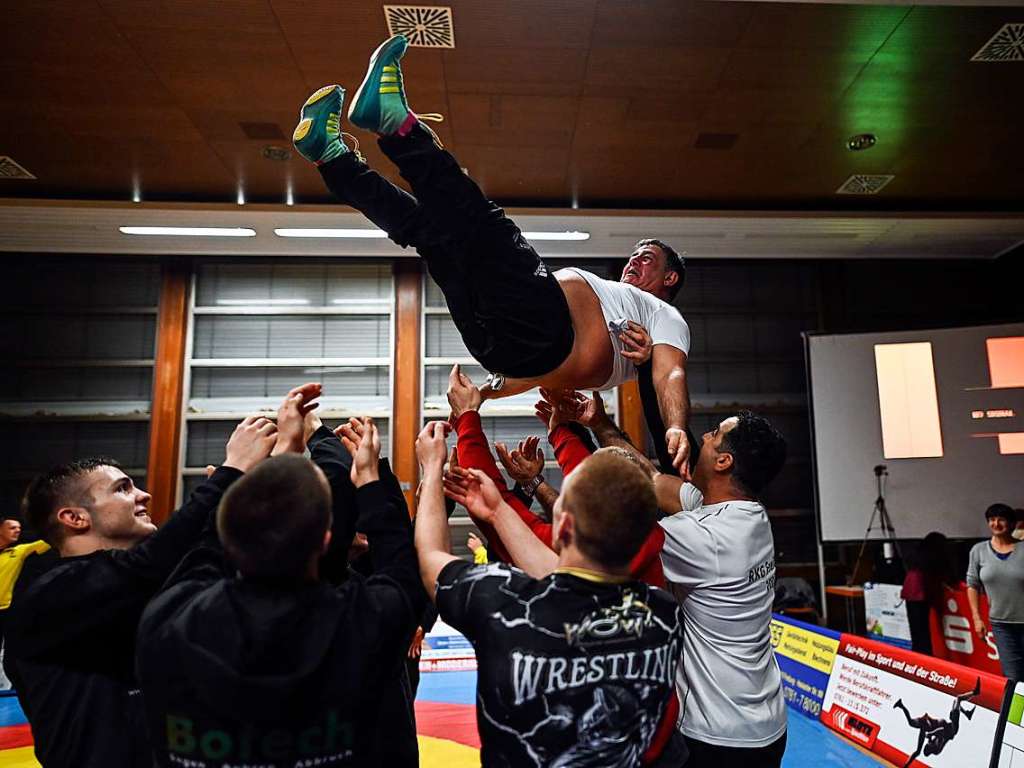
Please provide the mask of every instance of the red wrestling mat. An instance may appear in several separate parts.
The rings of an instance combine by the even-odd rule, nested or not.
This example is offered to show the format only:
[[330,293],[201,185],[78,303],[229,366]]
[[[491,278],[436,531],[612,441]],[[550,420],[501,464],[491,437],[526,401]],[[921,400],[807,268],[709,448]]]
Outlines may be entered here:
[[18,725],[0,727],[0,750],[12,749],[32,745],[33,743],[30,727],[27,723]]
[[458,704],[434,702],[416,701],[415,706],[416,721],[418,734],[451,741],[478,749],[480,744],[476,721],[476,711],[475,704]]

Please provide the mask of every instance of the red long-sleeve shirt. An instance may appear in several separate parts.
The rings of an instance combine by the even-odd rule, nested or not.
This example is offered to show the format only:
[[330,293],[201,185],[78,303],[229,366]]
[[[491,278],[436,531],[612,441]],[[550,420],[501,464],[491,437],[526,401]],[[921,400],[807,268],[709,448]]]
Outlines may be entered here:
[[[552,525],[535,516],[508,487],[496,463],[482,429],[479,413],[475,411],[466,411],[455,420],[454,427],[458,436],[457,453],[459,466],[481,470],[494,481],[506,503],[516,512],[537,538],[552,549]],[[630,574],[637,579],[662,588],[666,586],[660,555],[664,540],[664,533],[660,526],[655,525],[630,565]],[[566,476],[590,454],[583,442],[568,428],[559,425],[548,437],[562,472]],[[507,550],[492,526],[487,523],[475,520],[496,555],[505,562],[512,562]]]

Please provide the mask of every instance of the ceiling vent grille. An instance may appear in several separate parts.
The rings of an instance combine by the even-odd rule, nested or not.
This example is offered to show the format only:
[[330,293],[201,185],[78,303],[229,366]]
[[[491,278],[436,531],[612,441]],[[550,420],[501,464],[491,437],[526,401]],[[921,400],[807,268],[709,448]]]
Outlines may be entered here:
[[403,34],[409,41],[411,46],[430,48],[455,48],[452,8],[437,6],[410,6],[384,5],[384,12],[390,35]]
[[871,174],[853,174],[835,191],[839,194],[872,195],[877,193],[896,177],[893,175]]
[[704,132],[698,134],[694,146],[695,149],[713,150],[728,150],[734,147],[738,138],[738,134],[732,133],[714,133]]
[[254,140],[283,140],[285,137],[279,125],[269,122],[240,122],[239,125],[246,138]]
[[33,180],[37,178],[15,161],[8,156],[0,156],[0,179],[29,180]]
[[970,61],[993,62],[1017,62],[1024,61],[1024,23],[1007,23],[972,57]]

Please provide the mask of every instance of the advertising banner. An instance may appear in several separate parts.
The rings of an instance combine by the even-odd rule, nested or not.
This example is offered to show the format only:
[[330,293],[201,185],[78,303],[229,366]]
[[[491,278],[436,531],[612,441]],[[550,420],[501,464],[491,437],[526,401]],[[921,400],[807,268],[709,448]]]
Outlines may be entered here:
[[773,614],[771,625],[771,639],[781,674],[784,698],[791,708],[813,719],[818,719],[840,637],[840,633]]
[[424,639],[419,665],[420,672],[457,671],[477,670],[475,651],[468,639],[456,630],[439,619]]
[[[1001,671],[998,653],[990,630],[983,639],[974,632],[965,584],[958,587],[945,589],[940,613],[932,612],[931,621],[932,651],[933,655],[959,664],[999,675]],[[987,599],[983,593],[980,597],[980,612],[989,630]]]
[[1017,683],[1009,706],[1008,715],[1003,736],[998,768],[1019,768],[1024,765],[1024,711],[1024,683]]
[[909,621],[905,602],[901,596],[902,585],[875,583],[869,582],[864,584],[865,615],[867,632],[872,638],[904,648],[908,648],[912,646]]
[[993,757],[1000,714],[1007,687],[1007,679],[845,633],[841,639],[824,699],[821,720],[823,724],[892,763],[909,768],[989,768]]

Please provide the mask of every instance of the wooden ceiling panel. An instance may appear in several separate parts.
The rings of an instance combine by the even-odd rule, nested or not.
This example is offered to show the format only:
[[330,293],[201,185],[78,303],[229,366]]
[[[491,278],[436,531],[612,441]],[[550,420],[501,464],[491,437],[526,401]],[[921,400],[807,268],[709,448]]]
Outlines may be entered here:
[[616,95],[634,95],[638,92],[663,94],[685,91],[713,91],[727,65],[731,52],[725,48],[690,47],[617,46],[613,47],[594,47],[587,68],[587,95],[609,94]]
[[933,60],[937,62],[945,58],[936,54],[949,54],[955,62],[965,64],[967,68],[998,69],[999,65],[976,63],[970,64],[969,59],[1007,22],[1024,23],[1024,8],[932,6],[922,5],[913,8],[885,44],[884,50],[903,51],[909,56],[922,61]]
[[498,199],[521,200],[555,199],[567,201],[569,196],[566,174],[569,154],[567,149],[533,147],[518,151],[510,151],[507,147],[460,144],[454,154],[488,196]]
[[452,94],[449,100],[452,133],[457,144],[499,145],[531,147],[539,146],[568,149],[575,129],[579,100],[575,97],[465,94]]
[[137,181],[144,199],[197,199],[230,199],[235,181],[207,144],[198,142],[132,141],[87,137],[71,140],[40,142],[21,142],[7,134],[0,137],[0,142],[18,147],[16,158],[38,178],[34,181],[3,182],[1,194],[66,197],[72,196],[130,200]]
[[274,32],[280,28],[270,4],[248,0],[219,0],[213,3],[197,2],[193,0],[94,0],[119,28],[145,28],[176,32],[189,31],[199,33],[217,30],[227,38],[237,35]]
[[253,105],[258,109],[264,104],[292,98],[294,93],[306,90],[306,85],[291,59],[286,42],[277,31],[241,33],[228,35],[217,29],[179,31],[147,28],[126,28],[124,32],[140,55],[177,101],[187,109],[199,106],[227,108],[238,105]]
[[558,48],[587,49],[590,44],[590,34],[597,4],[596,0],[576,0],[571,3],[554,3],[549,0],[517,0],[512,8],[506,0],[464,0],[445,4],[452,5],[456,47],[469,46],[475,48]]
[[739,41],[755,9],[751,3],[715,3],[692,0],[652,0],[625,3],[620,0],[600,0],[593,32],[593,47],[621,46],[661,48],[679,46],[731,47]]
[[804,125],[812,125],[828,116],[843,94],[837,89],[818,86],[813,88],[741,88],[719,89],[714,93],[704,114],[705,119],[746,122],[786,123]]
[[911,10],[904,6],[821,4],[796,5],[788,3],[757,3],[754,7],[753,15],[737,45],[744,48],[801,49],[829,49],[869,55],[875,52],[893,32]]
[[586,49],[558,48],[477,48],[460,46],[444,53],[444,67],[445,79],[449,93],[508,93],[555,96],[560,95],[578,95],[581,91],[586,69],[587,53]]
[[[544,0],[454,0],[455,50],[409,49],[403,67],[413,109],[447,115],[438,135],[495,197],[558,205],[593,200],[605,205],[703,206],[945,206],[1024,209],[1019,127],[1024,121],[1020,64],[973,64],[969,59],[1006,21],[1024,22],[1024,9],[682,0],[589,0],[557,4]],[[139,176],[147,199],[232,200],[240,182],[250,200],[278,202],[290,182],[296,201],[328,198],[318,173],[295,155],[286,163],[267,162],[259,153],[267,143],[288,146],[301,102],[318,86],[338,82],[352,93],[365,73],[368,56],[388,34],[380,3],[360,0],[55,0],[45,3],[12,3],[4,9],[8,39],[0,53],[0,112],[0,149],[41,177],[37,183],[0,180],[0,195],[74,195],[126,199]],[[835,196],[835,189],[852,172],[894,172],[898,178],[876,198]],[[344,126],[359,138],[368,161],[391,178],[397,176],[368,134]],[[879,144],[862,154],[845,150],[846,138],[860,132],[876,133]],[[244,122],[277,125],[283,138],[250,139],[239,125]],[[701,134],[726,134],[717,150],[696,148]]]
[[726,90],[741,89],[778,89],[791,87],[806,88],[826,88],[841,92],[852,82],[871,56],[866,53],[812,49],[737,48],[733,51],[718,83],[719,87]]

